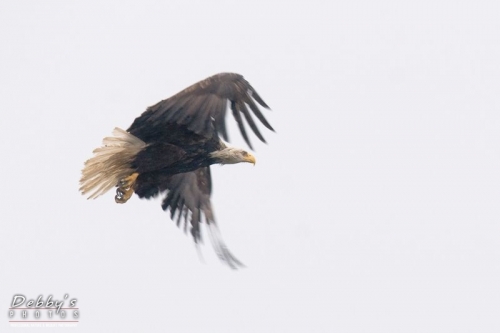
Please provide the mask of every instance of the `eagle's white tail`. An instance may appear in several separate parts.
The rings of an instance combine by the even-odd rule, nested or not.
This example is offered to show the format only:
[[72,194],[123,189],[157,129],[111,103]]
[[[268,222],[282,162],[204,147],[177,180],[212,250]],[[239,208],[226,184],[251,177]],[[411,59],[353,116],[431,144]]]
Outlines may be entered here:
[[119,181],[133,173],[134,169],[131,168],[131,164],[136,155],[146,146],[146,143],[133,135],[119,128],[115,128],[113,132],[113,137],[108,137],[104,138],[102,147],[98,148],[93,151],[94,155],[91,159],[87,160],[84,167],[80,181],[80,190],[83,195],[89,195],[89,199],[98,197],[117,185]]

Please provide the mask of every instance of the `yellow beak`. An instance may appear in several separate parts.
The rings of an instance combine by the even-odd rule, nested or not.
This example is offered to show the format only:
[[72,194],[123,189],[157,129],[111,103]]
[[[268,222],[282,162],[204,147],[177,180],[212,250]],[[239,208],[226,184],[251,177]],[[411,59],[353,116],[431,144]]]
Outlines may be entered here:
[[255,157],[251,154],[248,154],[245,159],[245,162],[252,163],[254,166],[256,162],[256,161]]

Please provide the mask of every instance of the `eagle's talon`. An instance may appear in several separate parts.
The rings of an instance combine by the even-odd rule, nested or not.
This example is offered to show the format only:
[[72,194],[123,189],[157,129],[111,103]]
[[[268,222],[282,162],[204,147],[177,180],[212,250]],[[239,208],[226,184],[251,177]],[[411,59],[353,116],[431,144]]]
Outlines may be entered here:
[[122,188],[130,188],[134,185],[136,180],[139,175],[136,171],[135,173],[133,173],[129,176],[120,180],[119,183],[119,187]]
[[118,203],[125,203],[130,199],[134,192],[134,190],[133,189],[129,189],[124,192],[120,189],[117,189],[117,193],[115,197],[115,202]]
[[134,188],[135,182],[139,174],[138,173],[134,173],[129,176],[120,180],[117,186],[118,186],[117,190],[116,191],[115,202],[118,203],[125,203],[130,199],[134,192]]

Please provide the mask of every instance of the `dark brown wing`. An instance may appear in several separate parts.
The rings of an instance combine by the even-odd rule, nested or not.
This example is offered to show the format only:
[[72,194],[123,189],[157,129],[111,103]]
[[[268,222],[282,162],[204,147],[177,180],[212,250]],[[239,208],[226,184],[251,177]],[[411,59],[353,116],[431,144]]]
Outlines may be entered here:
[[256,116],[265,127],[274,131],[259,109],[255,102],[266,108],[269,108],[251,85],[241,75],[233,73],[220,73],[197,83],[187,88],[175,95],[148,108],[140,117],[136,119],[127,131],[141,138],[156,132],[158,137],[166,138],[164,131],[168,124],[185,125],[188,130],[211,139],[215,131],[219,132],[225,140],[229,140],[226,128],[225,117],[229,102],[232,113],[247,144],[252,148],[250,141],[245,128],[243,117],[257,137],[264,142],[266,141],[260,132],[249,110]]
[[216,224],[210,198],[212,186],[211,181],[210,167],[205,167],[192,172],[178,174],[166,176],[160,172],[156,173],[150,173],[138,178],[135,191],[141,198],[149,198],[158,194],[158,193],[166,191],[166,195],[163,200],[162,205],[163,210],[170,211],[172,220],[176,221],[178,226],[182,221],[186,232],[189,219],[191,226],[191,233],[197,245],[201,240],[200,226],[203,215],[208,228],[211,241],[215,251],[220,259],[226,263],[232,268],[237,268],[244,265],[234,257],[223,242]]

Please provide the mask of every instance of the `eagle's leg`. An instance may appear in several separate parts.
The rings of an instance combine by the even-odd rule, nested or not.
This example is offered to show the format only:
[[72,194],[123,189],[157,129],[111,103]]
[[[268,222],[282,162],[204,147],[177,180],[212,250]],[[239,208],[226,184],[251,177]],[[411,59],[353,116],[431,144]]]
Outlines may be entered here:
[[120,180],[118,186],[117,184],[118,188],[116,191],[115,202],[118,203],[126,203],[134,193],[134,189],[136,180],[139,175],[138,173],[134,173],[129,176]]

